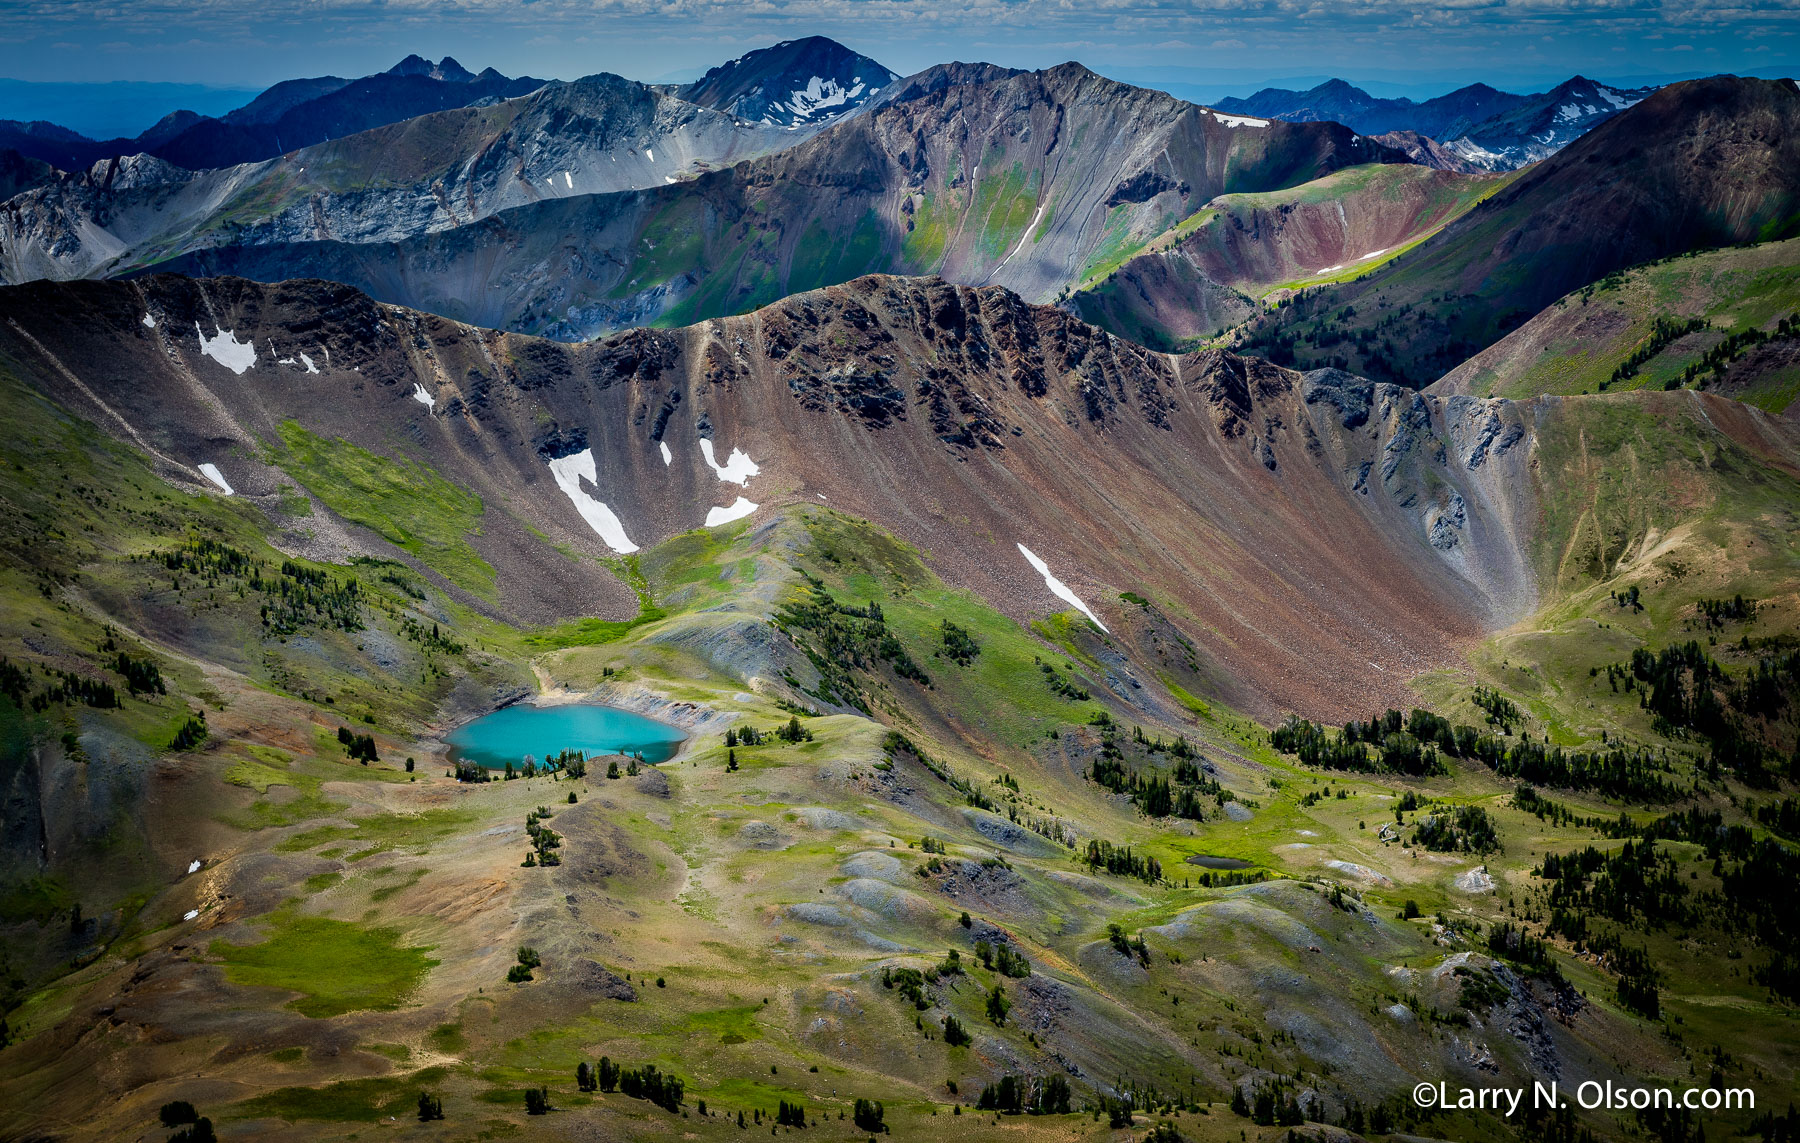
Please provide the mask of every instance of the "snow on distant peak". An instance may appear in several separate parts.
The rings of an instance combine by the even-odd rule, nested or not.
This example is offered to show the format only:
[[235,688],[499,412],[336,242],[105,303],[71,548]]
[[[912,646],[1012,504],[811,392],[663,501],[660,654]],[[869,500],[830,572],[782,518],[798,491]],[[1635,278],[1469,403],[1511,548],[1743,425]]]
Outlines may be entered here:
[[727,507],[712,507],[708,512],[705,523],[706,527],[716,527],[747,516],[756,511],[759,505],[740,495],[733,504]]
[[[801,118],[808,118],[820,111],[843,106],[863,93],[865,86],[858,78],[850,88],[845,88],[839,81],[814,75],[810,77],[805,87],[789,92],[786,109]],[[781,102],[772,102],[771,107],[782,109]]]
[[1209,109],[1209,113],[1222,124],[1229,127],[1246,127],[1261,128],[1269,126],[1269,120],[1243,116],[1232,115]]
[[253,340],[239,343],[233,330],[222,331],[215,327],[215,337],[209,339],[205,334],[197,321],[196,330],[199,340],[201,352],[240,376],[255,365],[256,353]]
[[414,388],[411,397],[416,401],[426,406],[428,410],[434,411],[436,398],[424,389],[421,383],[415,382]]
[[761,468],[739,449],[734,448],[725,465],[721,466],[716,460],[712,440],[703,437],[699,442],[706,463],[713,469],[721,481],[737,483],[741,485],[747,485],[751,477],[758,475]]
[[639,551],[638,546],[629,540],[618,517],[607,505],[581,487],[583,478],[597,489],[597,472],[592,448],[570,455],[550,460],[549,467],[558,486],[568,497],[580,515],[608,546],[621,555]]
[[209,480],[216,485],[227,495],[235,495],[234,490],[217,466],[209,461],[198,466],[199,471]]
[[1109,630],[1088,607],[1065,583],[1051,573],[1046,562],[1020,542],[1017,546],[1022,555],[1043,578],[1047,587],[1052,594],[1070,604],[1080,611],[1104,632],[1111,634]]

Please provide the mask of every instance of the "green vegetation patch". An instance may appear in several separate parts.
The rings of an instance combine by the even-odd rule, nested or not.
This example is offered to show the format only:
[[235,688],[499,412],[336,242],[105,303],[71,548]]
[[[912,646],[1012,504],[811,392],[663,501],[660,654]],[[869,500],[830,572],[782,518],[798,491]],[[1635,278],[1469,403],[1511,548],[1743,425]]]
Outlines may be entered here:
[[0,890],[0,922],[11,924],[30,920],[41,926],[53,917],[68,910],[74,903],[74,895],[62,881],[54,877],[39,876],[15,883]]
[[833,234],[815,217],[802,234],[792,258],[789,276],[789,291],[799,292],[841,283],[875,269],[881,253],[881,233],[879,220],[873,209],[865,211],[849,235]]
[[1039,175],[1035,170],[1028,173],[1021,162],[1014,162],[1003,176],[983,179],[975,189],[974,215],[980,220],[979,250],[990,259],[1003,259],[1014,247],[1036,216]]
[[275,459],[295,478],[336,513],[379,534],[416,557],[451,582],[488,599],[495,595],[495,570],[467,543],[466,536],[479,533],[484,507],[479,497],[454,485],[423,463],[382,457],[342,439],[325,440],[294,421],[286,421],[278,429],[286,452]]
[[230,1110],[230,1117],[236,1119],[274,1118],[289,1121],[352,1122],[375,1121],[389,1117],[410,1118],[416,1111],[416,1100],[420,1089],[440,1082],[447,1074],[445,1069],[434,1066],[405,1077],[386,1077],[343,1081],[319,1087],[291,1087],[278,1089],[236,1105]]
[[954,215],[953,207],[927,191],[921,197],[921,204],[913,214],[912,225],[902,242],[902,253],[907,269],[917,273],[932,273],[941,268]]
[[437,809],[414,814],[381,813],[358,819],[348,826],[327,825],[300,832],[284,840],[275,848],[283,852],[300,852],[331,842],[347,840],[364,848],[360,857],[401,847],[423,847],[450,835],[456,828],[473,820],[475,815],[467,810]]
[[403,946],[397,929],[369,927],[328,918],[276,914],[273,934],[261,944],[235,945],[215,940],[209,952],[223,962],[227,978],[238,985],[279,988],[303,994],[286,1006],[314,1019],[360,1010],[390,1011],[398,1008],[439,962],[427,956],[428,948]]

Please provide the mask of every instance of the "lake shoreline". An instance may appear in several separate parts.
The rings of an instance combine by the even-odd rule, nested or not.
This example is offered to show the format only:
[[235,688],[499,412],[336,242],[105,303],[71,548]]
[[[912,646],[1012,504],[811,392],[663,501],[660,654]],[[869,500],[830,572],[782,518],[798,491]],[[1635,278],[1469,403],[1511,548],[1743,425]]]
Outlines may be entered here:
[[633,758],[647,765],[661,765],[683,756],[693,735],[679,726],[596,698],[579,698],[543,703],[526,696],[463,722],[442,737],[451,763],[471,762],[493,773],[521,766],[527,757],[540,767],[565,750],[581,751],[587,761],[617,757]]

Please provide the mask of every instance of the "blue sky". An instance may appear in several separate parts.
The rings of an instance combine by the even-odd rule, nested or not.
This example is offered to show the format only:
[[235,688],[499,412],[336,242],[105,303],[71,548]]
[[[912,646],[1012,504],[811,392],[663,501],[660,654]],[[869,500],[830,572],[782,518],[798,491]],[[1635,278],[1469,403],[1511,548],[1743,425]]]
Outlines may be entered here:
[[1246,91],[1263,83],[1338,75],[1369,84],[1381,93],[1430,95],[1476,79],[1513,89],[1540,89],[1578,72],[1614,81],[1715,73],[1782,75],[1800,72],[1800,0],[1763,0],[1727,5],[1651,0],[1206,0],[972,0],[956,5],[914,0],[102,0],[9,0],[0,6],[0,76],[33,81],[160,81],[259,89],[280,79],[323,74],[357,75],[383,69],[405,54],[453,55],[467,66],[560,79],[606,70],[645,80],[684,76],[758,46],[806,34],[830,35],[905,74],[950,58],[1037,68],[1073,58],[1116,78],[1174,88],[1189,98]]

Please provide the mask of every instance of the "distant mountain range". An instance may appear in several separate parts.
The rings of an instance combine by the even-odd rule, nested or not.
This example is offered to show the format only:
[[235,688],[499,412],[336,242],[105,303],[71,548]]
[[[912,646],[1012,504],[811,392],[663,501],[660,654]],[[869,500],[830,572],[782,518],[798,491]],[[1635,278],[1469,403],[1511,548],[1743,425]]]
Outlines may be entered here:
[[[1042,73],[952,63],[889,86],[881,101],[823,127],[753,123],[614,76],[547,85],[526,98],[441,112],[306,148],[275,160],[195,174],[146,157],[121,160],[14,197],[0,218],[0,279],[112,276],[159,269],[271,279],[317,277],[350,282],[384,300],[575,341],[630,325],[721,316],[869,272],[938,273],[968,284],[1007,284],[1035,301],[1051,301],[1228,190],[1273,191],[1355,164],[1406,162],[1406,157],[1335,124],[1293,124],[1226,116],[1068,64]],[[744,104],[714,77],[713,95],[727,106]],[[794,74],[776,52],[775,72]]]
[[246,105],[216,119],[176,110],[137,138],[94,141],[51,124],[0,121],[0,146],[71,172],[117,156],[148,154],[189,170],[212,169],[268,159],[299,148],[433,112],[528,94],[547,81],[527,77],[509,78],[490,68],[474,75],[448,56],[434,64],[412,54],[384,72],[354,80],[331,76],[285,81],[272,86]]
[[[530,77],[508,77],[491,68],[473,74],[450,56],[435,62],[411,54],[386,71],[357,79],[327,76],[289,80],[274,85],[243,106],[216,118],[176,110],[136,137],[95,140],[50,122],[0,120],[0,147],[65,171],[81,171],[103,160],[145,154],[190,171],[211,170],[267,160],[314,145],[441,111],[478,106],[528,95],[552,81]],[[658,86],[659,92],[758,126],[814,130],[861,107],[899,76],[879,63],[822,37],[809,37],[754,51],[713,69],[692,84]]]
[[[1101,77],[1074,63],[1031,73],[982,64],[940,64],[907,79],[835,42],[814,36],[746,54],[687,84],[652,86],[605,74],[570,82],[517,79],[411,56],[376,77],[289,80],[216,120],[175,114],[137,140],[145,149],[58,171],[56,157],[107,149],[49,124],[12,124],[38,151],[0,155],[0,281],[132,276],[152,271],[343,281],[383,301],[574,342],[641,324],[673,325],[726,316],[869,273],[932,274],[969,286],[1005,285],[1033,303],[1056,302],[1115,333],[1158,348],[1182,348],[1232,329],[1279,360],[1347,362],[1382,379],[1422,385],[1565,293],[1637,260],[1787,233],[1793,186],[1768,164],[1796,118],[1789,84],[1729,77],[1671,85],[1650,97],[1576,78],[1543,95],[1519,96],[1477,84],[1427,102],[1378,98],[1340,81],[1302,92],[1265,91],[1215,110]],[[1429,262],[1432,288],[1401,316],[1359,301],[1354,323],[1427,323],[1380,353],[1322,330],[1295,341],[1300,307],[1272,316],[1257,299],[1324,286],[1352,294],[1351,279],[1412,282]],[[1730,164],[1708,159],[1705,139],[1737,140]],[[1755,193],[1741,202],[1715,177],[1720,170]],[[253,161],[207,167],[220,156],[278,150]]]
[[1510,93],[1477,83],[1420,103],[1406,98],[1382,99],[1337,78],[1304,92],[1270,88],[1247,97],[1219,100],[1219,110],[1291,121],[1336,121],[1369,136],[1408,131],[1439,141],[1466,163],[1492,170],[1512,169],[1542,159],[1649,95],[1657,88],[1619,89],[1577,75],[1547,92],[1528,96]]

